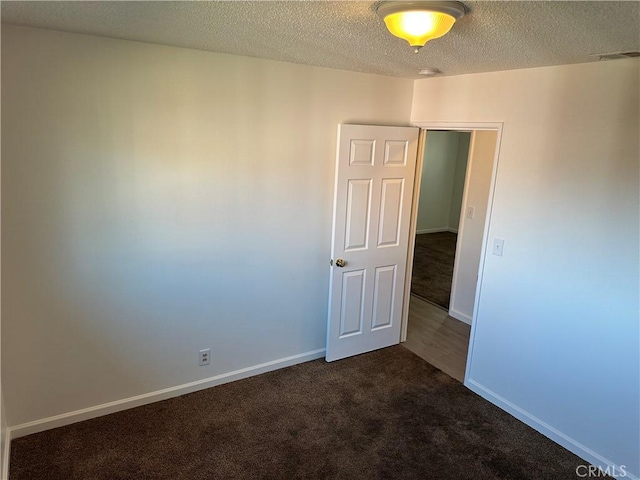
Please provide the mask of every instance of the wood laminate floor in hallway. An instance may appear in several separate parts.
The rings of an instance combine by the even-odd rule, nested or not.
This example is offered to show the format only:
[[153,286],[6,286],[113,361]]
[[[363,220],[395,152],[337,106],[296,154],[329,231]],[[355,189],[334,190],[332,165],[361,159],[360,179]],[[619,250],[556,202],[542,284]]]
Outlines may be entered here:
[[407,341],[402,345],[426,361],[462,383],[464,377],[470,334],[470,326],[449,316],[446,311],[411,294],[410,302]]

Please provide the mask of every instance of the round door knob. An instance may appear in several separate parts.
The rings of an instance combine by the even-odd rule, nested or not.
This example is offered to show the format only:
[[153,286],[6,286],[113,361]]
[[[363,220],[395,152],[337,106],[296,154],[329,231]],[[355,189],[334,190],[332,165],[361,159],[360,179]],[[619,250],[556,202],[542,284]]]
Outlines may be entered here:
[[346,264],[346,261],[340,258],[338,259],[337,259],[335,263],[337,267],[343,268]]

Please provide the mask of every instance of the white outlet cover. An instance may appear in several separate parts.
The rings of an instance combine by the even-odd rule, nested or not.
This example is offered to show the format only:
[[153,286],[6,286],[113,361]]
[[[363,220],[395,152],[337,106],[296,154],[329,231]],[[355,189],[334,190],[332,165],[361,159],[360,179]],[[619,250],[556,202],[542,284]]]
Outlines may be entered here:
[[198,362],[199,366],[208,365],[210,364],[210,349],[203,349],[199,351],[199,357]]

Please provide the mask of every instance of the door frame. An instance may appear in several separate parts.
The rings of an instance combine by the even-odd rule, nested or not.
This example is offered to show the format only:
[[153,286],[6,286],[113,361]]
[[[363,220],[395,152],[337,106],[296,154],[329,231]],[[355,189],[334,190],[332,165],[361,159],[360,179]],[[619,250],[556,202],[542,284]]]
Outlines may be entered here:
[[[400,342],[406,341],[411,287],[412,272],[417,224],[418,204],[424,157],[424,149],[427,130],[438,130],[461,131],[465,132],[483,130],[497,131],[496,145],[493,163],[482,242],[480,259],[471,326],[471,333],[465,373],[465,384],[467,380],[468,367],[472,357],[478,305],[482,286],[482,281],[492,213],[503,128],[503,122],[412,122],[410,125],[421,128],[418,146],[418,157],[416,161],[416,169],[409,232],[410,243],[408,250],[400,338]],[[465,174],[465,194],[467,187],[468,178]]]
[[[457,238],[454,257],[454,266],[452,276],[452,281],[448,314],[450,316],[469,325],[473,323],[471,318],[465,319],[460,318],[463,314],[457,311],[457,315],[452,314],[455,304],[452,299],[456,298],[457,288],[457,283],[459,272],[459,259],[460,243],[464,234],[466,223],[466,206],[468,198],[468,188],[470,181],[470,177],[473,165],[472,156],[475,139],[475,131],[470,132],[469,146],[463,188],[457,234]],[[474,306],[475,308],[475,299]]]

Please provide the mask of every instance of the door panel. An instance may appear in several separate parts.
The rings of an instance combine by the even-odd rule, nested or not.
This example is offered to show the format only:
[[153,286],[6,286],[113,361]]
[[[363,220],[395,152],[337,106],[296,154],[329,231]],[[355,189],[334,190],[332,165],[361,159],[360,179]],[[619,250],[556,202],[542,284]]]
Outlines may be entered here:
[[350,146],[350,159],[349,164],[355,166],[359,165],[362,166],[373,166],[375,146],[375,140],[352,140]]
[[[399,343],[401,318],[408,246],[409,224],[419,129],[415,128],[348,125],[339,125],[332,244],[332,260],[326,359],[330,361]],[[343,265],[338,259],[346,261]]]
[[[349,180],[347,203],[346,226],[345,251],[367,248],[368,238],[368,230],[371,190],[371,179],[363,180]],[[362,212],[367,212],[364,216]]]
[[341,300],[340,338],[354,335],[362,333],[362,329],[364,314],[364,301],[365,270],[359,270],[357,271],[347,272],[343,274],[343,282]]
[[384,165],[393,166],[401,166],[406,165],[409,145],[407,141],[386,141],[385,144],[385,150]]
[[399,240],[399,232],[402,210],[404,179],[382,179],[382,195],[379,224],[378,241],[378,246],[398,246]]
[[374,298],[373,315],[372,330],[393,326],[393,309],[395,297],[396,277],[396,265],[391,266],[377,267],[376,271],[374,291]]

